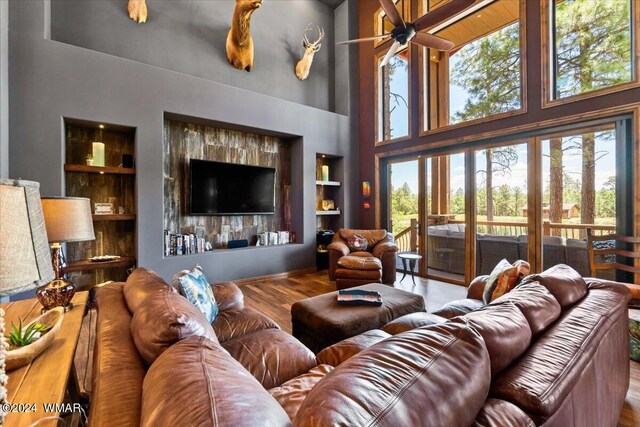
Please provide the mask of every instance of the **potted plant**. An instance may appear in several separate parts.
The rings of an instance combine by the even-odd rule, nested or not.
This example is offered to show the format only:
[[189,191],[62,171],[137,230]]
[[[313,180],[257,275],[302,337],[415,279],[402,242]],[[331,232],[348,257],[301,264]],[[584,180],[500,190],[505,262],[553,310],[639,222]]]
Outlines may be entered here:
[[5,362],[7,371],[15,369],[26,365],[30,363],[51,344],[59,330],[64,316],[64,311],[60,306],[46,312],[27,325],[23,327],[23,322],[20,317],[16,326],[12,321],[12,323],[9,335],[6,336],[9,347]]
[[94,159],[92,154],[87,154],[86,157],[86,165],[89,166],[93,166]]

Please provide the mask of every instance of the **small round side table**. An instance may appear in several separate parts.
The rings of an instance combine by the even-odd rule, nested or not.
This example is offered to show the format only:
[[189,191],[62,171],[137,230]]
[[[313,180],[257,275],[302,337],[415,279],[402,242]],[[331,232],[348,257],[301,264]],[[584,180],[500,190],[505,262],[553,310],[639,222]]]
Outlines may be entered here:
[[[401,253],[397,256],[402,260],[404,272],[403,276],[400,282],[405,279],[408,269],[412,279],[412,281],[415,286],[414,271],[417,261],[421,260],[422,256],[417,254],[405,253]],[[409,270],[407,267],[407,259],[409,262]]]

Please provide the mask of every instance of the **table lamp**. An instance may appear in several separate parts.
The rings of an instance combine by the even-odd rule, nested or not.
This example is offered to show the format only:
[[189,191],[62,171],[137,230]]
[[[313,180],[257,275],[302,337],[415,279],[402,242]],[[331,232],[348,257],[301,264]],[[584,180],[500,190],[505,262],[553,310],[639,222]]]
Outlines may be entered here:
[[66,264],[61,243],[95,240],[91,211],[91,206],[89,198],[65,197],[54,197],[52,198],[42,198],[42,205],[48,238],[51,244],[53,268],[55,272],[55,279],[38,289],[36,294],[43,307],[43,312],[52,308],[60,306],[67,311],[73,308],[71,301],[76,291],[75,283],[63,277]]
[[47,236],[40,199],[39,183],[25,180],[0,179],[0,298],[31,290],[48,282],[54,277],[47,240]]

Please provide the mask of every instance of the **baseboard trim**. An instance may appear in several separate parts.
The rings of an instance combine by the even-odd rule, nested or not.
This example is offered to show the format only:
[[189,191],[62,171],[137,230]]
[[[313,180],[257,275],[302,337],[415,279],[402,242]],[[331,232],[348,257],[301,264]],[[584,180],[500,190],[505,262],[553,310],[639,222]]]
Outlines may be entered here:
[[318,272],[316,267],[311,267],[303,269],[290,271],[286,272],[260,276],[249,278],[235,280],[231,280],[236,284],[241,285],[252,284],[262,282],[269,280],[273,280],[294,277]]

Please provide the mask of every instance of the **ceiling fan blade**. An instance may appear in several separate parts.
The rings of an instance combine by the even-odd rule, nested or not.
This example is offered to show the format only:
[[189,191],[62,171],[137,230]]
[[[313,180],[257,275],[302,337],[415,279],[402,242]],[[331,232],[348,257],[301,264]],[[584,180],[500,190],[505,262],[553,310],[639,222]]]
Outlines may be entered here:
[[417,19],[413,24],[417,32],[427,29],[444,21],[459,13],[473,4],[476,0],[451,0],[451,1],[442,6],[439,7]]
[[454,43],[450,41],[440,37],[424,32],[420,32],[415,34],[415,37],[410,41],[417,44],[428,48],[432,48],[443,51],[448,51],[454,47]]
[[393,1],[394,0],[379,0],[382,8],[392,24],[396,27],[402,25],[404,28],[405,23],[400,15]]
[[381,68],[385,66],[389,61],[397,52],[402,46],[399,42],[394,42],[392,46],[389,49],[387,53],[381,62],[379,66]]
[[366,41],[370,41],[389,37],[392,36],[389,34],[383,34],[385,35],[381,35],[375,36],[362,38],[344,41],[338,42],[335,44],[339,45],[362,42]]

